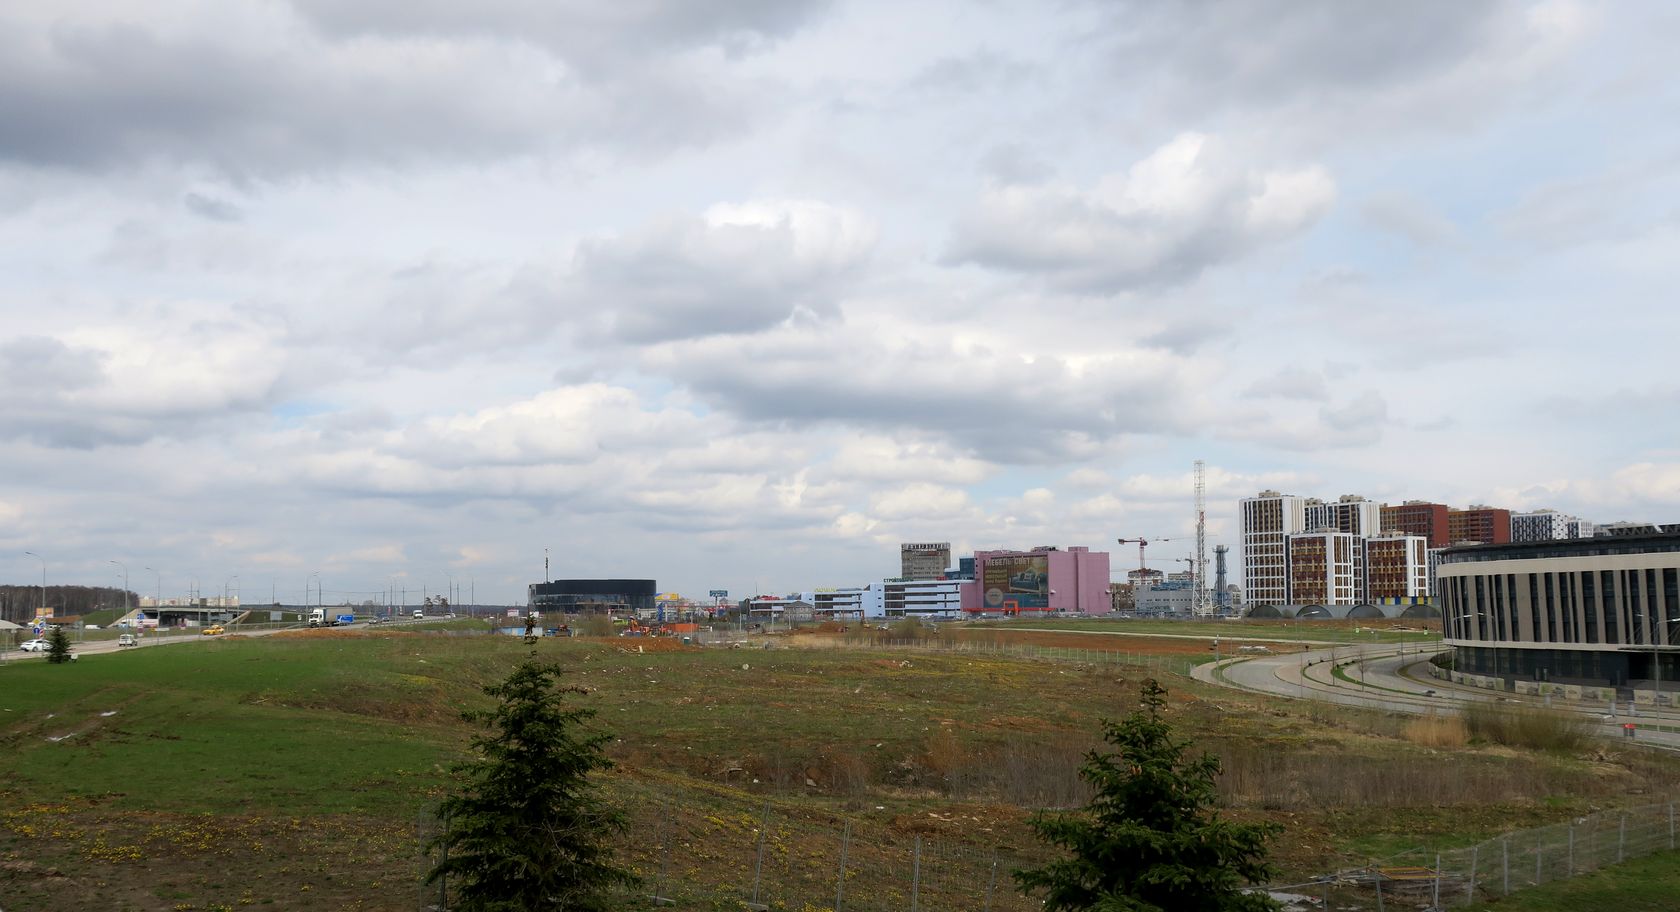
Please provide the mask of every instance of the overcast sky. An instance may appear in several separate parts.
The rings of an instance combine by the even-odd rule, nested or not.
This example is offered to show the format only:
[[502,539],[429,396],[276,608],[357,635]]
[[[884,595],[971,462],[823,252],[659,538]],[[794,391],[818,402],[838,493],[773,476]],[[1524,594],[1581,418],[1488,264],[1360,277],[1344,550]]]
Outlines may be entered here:
[[[656,577],[664,590],[745,594],[861,583],[897,573],[899,541],[951,540],[959,550],[1190,535],[1192,460],[1208,462],[1211,542],[1236,544],[1235,499],[1259,490],[1565,509],[1596,520],[1679,520],[1680,174],[1680,7],[1666,3],[1255,3],[446,0],[5,0],[0,23],[0,579],[49,583],[114,584],[179,596],[188,588],[296,601],[317,569],[328,597],[471,582],[480,601],[521,601],[550,547],[555,577]],[[1156,566],[1189,552],[1176,541],[1150,550]]]

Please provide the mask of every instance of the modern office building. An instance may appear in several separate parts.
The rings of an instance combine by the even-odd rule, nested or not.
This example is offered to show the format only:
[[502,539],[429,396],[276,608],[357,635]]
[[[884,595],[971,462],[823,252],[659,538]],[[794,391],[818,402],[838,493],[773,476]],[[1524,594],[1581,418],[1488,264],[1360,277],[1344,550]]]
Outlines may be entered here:
[[540,611],[554,611],[563,613],[608,612],[617,614],[651,612],[656,608],[657,585],[654,579],[571,579],[529,584],[528,589],[528,607]]
[[1365,600],[1371,602],[1405,601],[1425,598],[1430,595],[1430,564],[1427,540],[1421,536],[1389,533],[1364,540]]
[[1027,551],[975,551],[975,579],[964,584],[963,611],[975,614],[1075,613],[1089,615],[1107,614],[1113,609],[1109,593],[1110,557],[1107,552],[1095,552],[1080,546],[1063,549],[1046,546]]
[[1425,537],[1430,548],[1443,548],[1449,544],[1448,516],[1450,509],[1447,505],[1418,500],[1409,500],[1397,506],[1383,505],[1381,509],[1381,531]]
[[1364,602],[1364,552],[1362,538],[1349,533],[1329,530],[1291,534],[1287,537],[1288,589],[1285,602],[1300,605],[1356,605]]
[[1456,547],[1443,551],[1438,572],[1438,600],[1444,614],[1445,641],[1456,648],[1455,671],[1513,681],[1534,681],[1650,689],[1659,677],[1664,691],[1672,694],[1680,680],[1680,534],[1679,530],[1580,539]]
[[1509,543],[1511,539],[1511,514],[1509,510],[1482,505],[1473,505],[1463,510],[1449,510],[1447,519],[1449,546],[1473,542],[1487,544]]
[[1243,588],[1249,604],[1286,604],[1289,600],[1289,577],[1286,545],[1288,536],[1307,531],[1307,498],[1263,490],[1258,495],[1240,500],[1243,554]]
[[901,571],[900,578],[907,580],[939,580],[944,578],[947,569],[951,567],[951,545],[948,541],[935,543],[901,543]]

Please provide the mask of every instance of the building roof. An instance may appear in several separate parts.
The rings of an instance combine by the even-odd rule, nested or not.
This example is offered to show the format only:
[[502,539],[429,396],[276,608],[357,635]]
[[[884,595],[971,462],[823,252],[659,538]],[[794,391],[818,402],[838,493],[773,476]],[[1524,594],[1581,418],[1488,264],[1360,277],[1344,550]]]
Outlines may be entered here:
[[1639,535],[1616,536],[1492,544],[1462,544],[1441,550],[1442,564],[1482,561],[1601,556],[1673,552],[1680,551],[1680,532],[1664,532]]

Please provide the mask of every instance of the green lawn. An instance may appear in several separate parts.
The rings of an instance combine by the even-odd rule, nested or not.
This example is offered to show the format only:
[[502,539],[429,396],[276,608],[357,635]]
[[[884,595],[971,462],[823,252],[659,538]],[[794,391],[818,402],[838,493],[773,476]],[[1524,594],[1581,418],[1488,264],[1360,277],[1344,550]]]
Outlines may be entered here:
[[1466,912],[1577,912],[1581,910],[1612,909],[1616,912],[1671,912],[1680,906],[1680,852],[1663,852],[1608,867],[1576,878],[1519,891],[1498,901],[1466,907]]

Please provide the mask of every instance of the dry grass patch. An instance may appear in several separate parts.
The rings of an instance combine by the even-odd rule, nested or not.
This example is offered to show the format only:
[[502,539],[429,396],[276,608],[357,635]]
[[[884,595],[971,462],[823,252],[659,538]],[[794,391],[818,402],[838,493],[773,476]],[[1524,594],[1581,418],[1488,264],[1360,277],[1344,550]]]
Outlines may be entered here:
[[1469,744],[1470,732],[1464,720],[1457,716],[1431,715],[1413,719],[1405,725],[1402,734],[1405,739],[1417,745],[1429,748],[1461,748]]

